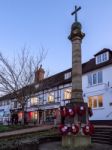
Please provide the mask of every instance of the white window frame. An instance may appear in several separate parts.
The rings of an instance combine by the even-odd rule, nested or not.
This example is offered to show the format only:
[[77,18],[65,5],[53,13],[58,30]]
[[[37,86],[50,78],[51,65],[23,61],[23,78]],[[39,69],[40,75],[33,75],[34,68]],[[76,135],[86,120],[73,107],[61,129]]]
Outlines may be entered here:
[[52,92],[48,93],[48,103],[52,103],[55,102],[55,92]]
[[39,101],[37,97],[31,97],[31,103],[30,101],[31,106],[35,106],[39,104]]
[[[99,95],[89,96],[88,97],[88,107],[89,105],[89,98],[91,97],[92,103],[92,109],[97,109],[104,108],[104,104],[103,95],[102,95],[103,94]],[[102,106],[100,108],[99,103],[99,98],[101,95],[102,98]],[[97,107],[94,107],[93,104],[94,106],[94,101],[97,100]]]
[[97,56],[96,57],[96,64],[99,64],[105,62],[109,60],[109,52],[106,52],[101,54]]
[[71,98],[72,89],[70,88],[65,88],[64,91],[64,100],[72,99]]
[[[102,70],[92,73],[88,74],[88,87],[100,84],[104,83],[103,82],[103,71]],[[96,76],[96,82],[94,82],[94,76]]]
[[71,76],[71,72],[68,72],[64,74],[64,79],[66,80],[70,78]]

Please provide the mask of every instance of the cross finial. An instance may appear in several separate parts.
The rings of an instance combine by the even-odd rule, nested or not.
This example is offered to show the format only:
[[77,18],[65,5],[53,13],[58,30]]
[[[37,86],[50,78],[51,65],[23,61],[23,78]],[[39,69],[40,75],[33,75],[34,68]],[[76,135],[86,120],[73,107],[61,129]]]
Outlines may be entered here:
[[77,22],[77,13],[81,8],[79,5],[78,9],[76,5],[75,7],[75,11],[74,11],[70,14],[73,15],[75,14],[75,22]]

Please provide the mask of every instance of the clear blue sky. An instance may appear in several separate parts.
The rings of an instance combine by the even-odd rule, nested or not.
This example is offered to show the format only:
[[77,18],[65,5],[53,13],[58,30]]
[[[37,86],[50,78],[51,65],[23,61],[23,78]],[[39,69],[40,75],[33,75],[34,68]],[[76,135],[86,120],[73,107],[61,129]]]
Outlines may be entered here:
[[82,57],[83,63],[91,58],[92,58],[95,53],[103,48],[108,48],[112,49],[112,0],[0,0],[0,50],[5,56],[11,57],[18,52],[19,52],[24,45],[29,48],[32,54],[36,55],[41,48],[42,45],[48,52],[46,59],[43,64],[44,68],[49,69],[50,74],[54,74],[69,68],[71,65],[71,43],[67,38],[70,32],[71,25],[73,22],[74,18],[70,15],[73,10],[75,5],[82,6],[82,9],[79,14],[79,19],[82,24],[84,33],[85,32],[86,36],[83,41],[82,46]]

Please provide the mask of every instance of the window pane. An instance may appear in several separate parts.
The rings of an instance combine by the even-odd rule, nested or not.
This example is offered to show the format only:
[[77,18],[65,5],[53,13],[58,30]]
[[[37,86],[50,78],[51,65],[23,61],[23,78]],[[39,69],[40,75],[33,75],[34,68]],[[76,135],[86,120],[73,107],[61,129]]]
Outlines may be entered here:
[[92,75],[90,75],[92,74],[88,75],[88,86],[92,86]]
[[65,89],[64,92],[64,99],[71,99],[71,89]]
[[14,108],[17,108],[17,101],[14,101]]
[[44,94],[40,94],[39,96],[38,94],[38,102],[41,106],[44,102]]
[[88,103],[88,107],[92,108],[92,97],[89,97]]
[[64,75],[64,79],[69,79],[71,76],[71,72],[66,73]]
[[90,96],[88,100],[88,107],[93,108],[103,107],[103,99],[102,95],[97,95],[99,96]]
[[97,74],[95,74],[97,73],[93,74],[93,84],[97,84]]
[[31,105],[34,106],[32,105],[37,105],[37,97],[32,97],[31,100]]
[[102,56],[102,60],[103,62],[107,60],[107,53],[103,53]]
[[97,106],[97,99],[94,98],[93,101],[93,108],[96,108]]
[[98,96],[98,105],[99,107],[103,107],[103,100],[102,96]]
[[50,102],[54,102],[54,92],[51,92],[50,94],[49,92],[48,99],[49,104]]
[[101,71],[99,72],[98,73],[98,83],[102,83],[103,82],[102,75],[102,71]]
[[100,55],[98,56],[97,57],[97,64],[101,63],[101,55]]

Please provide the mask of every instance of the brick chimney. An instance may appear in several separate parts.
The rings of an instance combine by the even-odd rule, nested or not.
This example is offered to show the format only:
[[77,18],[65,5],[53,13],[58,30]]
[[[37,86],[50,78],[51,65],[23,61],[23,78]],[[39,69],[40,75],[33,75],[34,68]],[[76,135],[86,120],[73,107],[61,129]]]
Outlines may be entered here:
[[37,83],[40,81],[42,81],[44,78],[45,71],[44,70],[42,67],[42,66],[41,64],[39,69],[38,67],[37,70],[35,72],[35,77],[34,82]]

